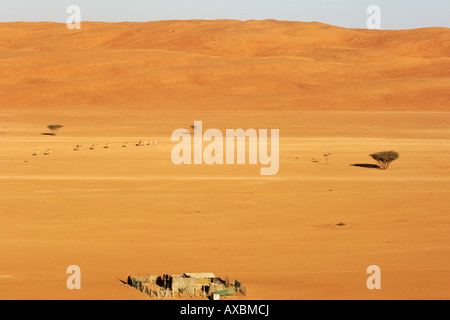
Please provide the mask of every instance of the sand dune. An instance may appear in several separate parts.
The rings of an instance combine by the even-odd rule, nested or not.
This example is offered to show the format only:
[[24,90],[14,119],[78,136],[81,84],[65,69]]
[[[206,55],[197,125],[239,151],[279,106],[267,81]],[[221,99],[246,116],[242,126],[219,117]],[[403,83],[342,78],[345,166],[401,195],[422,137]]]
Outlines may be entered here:
[[[0,299],[147,299],[143,294],[121,282],[130,272],[144,274],[211,272],[221,276],[230,274],[248,286],[249,299],[449,299],[450,259],[449,181],[450,173],[450,76],[450,30],[441,28],[398,31],[350,30],[317,23],[224,20],[220,21],[168,21],[144,23],[83,23],[81,31],[69,31],[63,23],[0,23],[0,281]],[[179,128],[188,128],[196,120],[203,120],[204,129],[253,128],[280,129],[280,170],[277,176],[261,177],[258,166],[175,166],[170,159],[172,131]],[[401,154],[388,171],[375,169],[369,153],[394,149]],[[71,291],[66,288],[66,268],[74,263],[82,269],[82,290]],[[374,264],[382,268],[382,291],[367,290],[367,267]],[[48,123],[65,125],[56,136],[46,135]],[[139,140],[159,139],[158,146],[135,147]],[[323,153],[332,153],[326,164]],[[92,144],[98,144],[97,150],[88,150]],[[130,148],[120,147],[127,140]],[[102,148],[109,141],[111,149]],[[42,155],[49,148],[51,155]]]
[[241,22],[231,20],[195,21],[169,21],[142,23],[105,23],[83,22],[81,31],[68,30],[64,24],[46,23],[0,23],[0,56],[2,60],[2,76],[0,80],[1,108],[44,106],[50,108],[93,107],[102,108],[117,108],[132,103],[134,108],[174,109],[206,110],[210,109],[233,110],[239,109],[280,110],[447,110],[449,98],[450,31],[445,28],[437,28],[397,31],[351,30],[318,23],[283,22],[270,20]]

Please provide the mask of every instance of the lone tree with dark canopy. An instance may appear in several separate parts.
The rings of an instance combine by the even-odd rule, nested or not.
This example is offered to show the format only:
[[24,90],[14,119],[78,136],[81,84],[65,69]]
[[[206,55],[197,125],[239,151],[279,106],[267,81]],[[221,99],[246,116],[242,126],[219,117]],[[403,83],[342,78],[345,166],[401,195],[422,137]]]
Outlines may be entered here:
[[52,135],[54,135],[55,136],[59,130],[59,129],[63,127],[63,125],[49,125],[46,127],[52,131]]
[[381,152],[375,153],[370,155],[379,165],[381,169],[385,170],[389,168],[390,164],[395,160],[399,158],[399,153],[398,153],[394,151],[383,151],[385,152]]

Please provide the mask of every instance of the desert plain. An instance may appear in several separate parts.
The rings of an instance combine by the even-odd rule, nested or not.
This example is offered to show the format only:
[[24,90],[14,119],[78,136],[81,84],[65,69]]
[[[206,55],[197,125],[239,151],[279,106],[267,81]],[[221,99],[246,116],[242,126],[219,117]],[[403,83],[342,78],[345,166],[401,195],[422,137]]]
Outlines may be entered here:
[[[249,299],[450,299],[450,29],[438,28],[392,31],[346,29],[318,23],[275,21],[196,20],[135,23],[82,22],[82,30],[68,30],[64,23],[0,23],[0,299],[148,299],[145,295],[122,283],[129,274],[208,272],[237,279],[246,285]],[[171,160],[173,130],[190,127],[196,120],[203,121],[203,129],[280,129],[280,169],[276,176],[260,176],[261,165],[174,165]],[[387,171],[376,169],[369,153],[395,149],[401,155]],[[82,290],[68,290],[66,268],[73,264],[81,267]],[[380,266],[382,290],[369,290],[366,285],[368,265]],[[64,124],[56,136],[49,135],[48,124]],[[157,140],[158,144],[145,147],[134,146],[140,140]],[[128,148],[121,147],[125,141],[131,142]]]

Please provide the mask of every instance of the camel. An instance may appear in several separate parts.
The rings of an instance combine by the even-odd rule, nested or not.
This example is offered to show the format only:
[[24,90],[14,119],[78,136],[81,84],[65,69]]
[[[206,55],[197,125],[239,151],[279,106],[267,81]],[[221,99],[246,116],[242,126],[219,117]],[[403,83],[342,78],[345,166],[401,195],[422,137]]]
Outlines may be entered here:
[[33,156],[39,156],[40,155],[40,151],[36,150],[33,154]]
[[51,149],[47,149],[44,154],[45,155],[50,155],[51,151]]
[[95,149],[97,146],[97,144],[93,144],[89,149],[91,150],[95,150]]
[[144,146],[144,143],[141,139],[138,143],[138,144],[135,145],[137,146]]
[[125,142],[122,146],[123,148],[127,148],[129,146],[129,142]]
[[104,147],[106,149],[110,148],[111,146],[112,145],[108,142]]
[[79,149],[83,146],[81,145],[77,145],[74,150],[75,151],[79,151]]

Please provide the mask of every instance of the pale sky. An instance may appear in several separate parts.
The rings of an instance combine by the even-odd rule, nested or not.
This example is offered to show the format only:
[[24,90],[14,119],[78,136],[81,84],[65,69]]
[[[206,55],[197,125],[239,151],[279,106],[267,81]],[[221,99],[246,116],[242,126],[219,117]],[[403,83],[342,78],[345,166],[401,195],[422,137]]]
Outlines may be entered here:
[[369,16],[366,11],[369,5],[378,5],[381,9],[381,29],[406,29],[428,27],[445,27],[450,28],[450,0],[0,0],[0,22],[27,21],[49,21],[66,23],[68,15],[65,11],[69,5],[78,5],[81,9],[81,15],[82,21],[104,21],[109,22],[132,21],[139,22],[161,20],[207,19],[222,19],[254,20],[272,19],[310,22],[316,21],[343,27],[354,28],[367,28],[366,22]]

